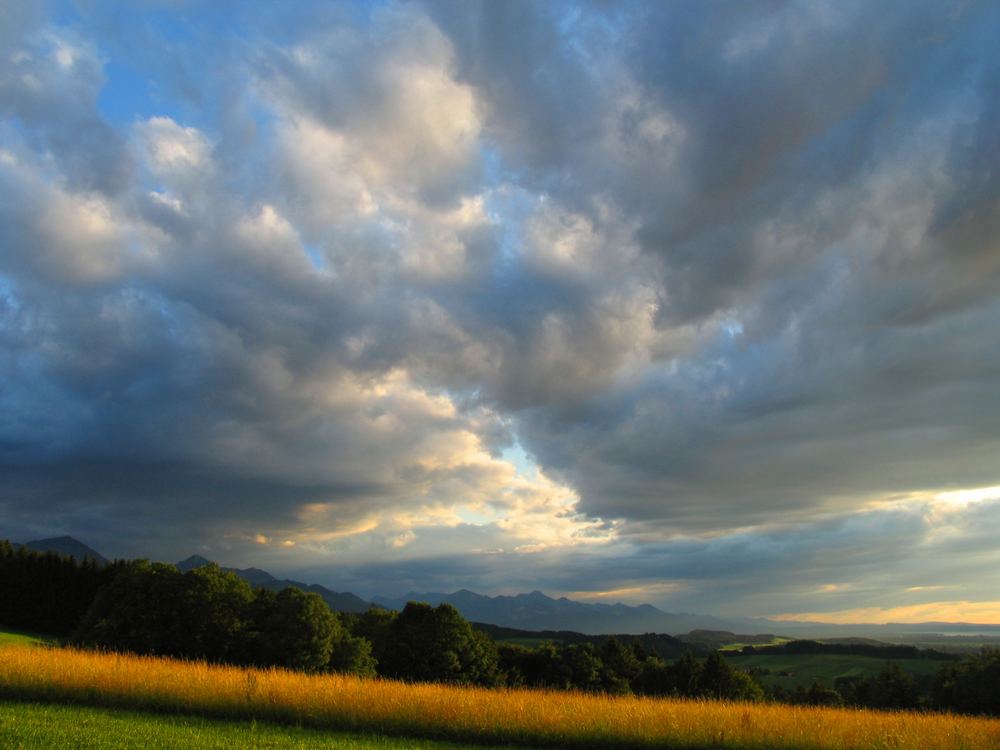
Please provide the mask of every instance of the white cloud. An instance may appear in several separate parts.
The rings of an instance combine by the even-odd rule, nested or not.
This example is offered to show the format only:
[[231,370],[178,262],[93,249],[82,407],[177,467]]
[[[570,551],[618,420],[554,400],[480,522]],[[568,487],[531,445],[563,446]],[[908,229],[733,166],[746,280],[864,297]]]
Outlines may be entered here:
[[[11,385],[1,397],[0,459],[12,483],[10,517],[78,526],[113,545],[134,538],[137,554],[164,554],[141,545],[221,544],[288,562],[316,558],[374,566],[373,551],[407,562],[465,555],[482,570],[510,559],[545,560],[564,590],[732,597],[714,560],[738,561],[748,590],[826,598],[808,609],[873,607],[867,596],[923,595],[945,585],[932,567],[970,576],[961,542],[989,558],[976,526],[993,512],[997,475],[997,349],[986,340],[998,324],[997,211],[994,22],[975,7],[943,18],[925,6],[880,16],[859,5],[824,11],[631,5],[614,12],[566,13],[560,4],[439,4],[385,6],[357,15],[339,8],[246,9],[224,39],[197,10],[169,37],[131,15],[88,6],[78,30],[17,16],[0,64],[0,371]],[[939,561],[906,581],[899,562],[914,545]],[[538,470],[525,475],[504,453],[516,436]],[[803,575],[799,584],[774,579],[781,565]],[[568,560],[595,579],[581,585]],[[954,600],[987,601],[964,590]]]
[[180,189],[193,189],[197,182],[210,176],[213,168],[211,146],[205,136],[196,128],[182,126],[169,117],[152,117],[136,124],[134,128],[137,144],[146,164],[156,179],[169,186],[176,186]]

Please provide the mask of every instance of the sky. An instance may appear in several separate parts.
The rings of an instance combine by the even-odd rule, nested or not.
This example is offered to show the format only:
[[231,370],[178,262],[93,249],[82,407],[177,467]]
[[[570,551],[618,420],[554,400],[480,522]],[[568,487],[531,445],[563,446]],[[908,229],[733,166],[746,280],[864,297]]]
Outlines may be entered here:
[[195,553],[368,596],[416,591],[543,592],[589,601],[652,603],[668,611],[848,621],[1000,620],[1000,52],[1000,6],[992,2],[577,2],[3,2],[0,16],[0,536],[23,541],[69,533],[109,556],[178,560]]

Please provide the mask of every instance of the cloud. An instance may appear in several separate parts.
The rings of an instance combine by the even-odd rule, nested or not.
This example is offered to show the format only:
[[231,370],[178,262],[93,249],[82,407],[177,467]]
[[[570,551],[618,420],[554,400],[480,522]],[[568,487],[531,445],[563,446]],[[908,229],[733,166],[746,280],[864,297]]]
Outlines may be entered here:
[[343,158],[370,189],[390,200],[414,200],[433,205],[450,205],[474,187],[480,172],[480,121],[474,89],[453,76],[452,51],[445,35],[421,13],[408,6],[390,6],[376,11],[369,27],[365,31],[339,26],[307,35],[289,48],[271,48],[258,67],[257,89],[282,122],[279,128],[292,131],[282,135],[294,151],[304,145],[295,143],[297,135],[306,135],[333,159]]
[[[0,464],[8,478],[0,502],[15,537],[75,532],[110,554],[187,555],[194,544],[241,564],[259,560],[299,571],[320,560],[372,591],[395,580],[502,588],[542,578],[565,592],[643,592],[690,609],[744,607],[757,613],[916,606],[969,573],[972,554],[989,555],[973,518],[992,512],[989,501],[952,508],[941,493],[997,486],[999,351],[987,338],[1000,322],[994,37],[1000,18],[990,4],[902,6],[877,15],[861,3],[699,5],[428,2],[351,7],[234,5],[224,23],[210,11],[82,9],[64,20],[22,12],[5,32],[0,71],[0,373]],[[912,581],[900,568],[916,546],[940,556]],[[517,444],[535,473],[503,456]],[[987,601],[966,591],[954,601]]]
[[8,122],[16,124],[37,148],[46,150],[58,163],[62,176],[75,187],[115,193],[125,188],[131,165],[122,137],[95,112],[96,99],[104,83],[103,64],[95,45],[68,29],[51,27],[24,29],[13,45],[7,46],[0,62],[0,112]]
[[[492,535],[489,527],[463,528],[467,538],[490,543],[454,547],[455,538],[430,529],[417,531],[426,546],[404,561],[342,557],[333,579],[363,592],[401,595],[410,590],[454,590],[463,586],[505,592],[523,591],[540,582],[546,593],[600,601],[651,602],[671,612],[711,612],[731,616],[784,616],[835,621],[843,610],[867,610],[865,617],[874,622],[876,610],[918,612],[944,601],[992,601],[995,583],[982,571],[993,564],[997,554],[987,534],[974,534],[971,529],[990,528],[1000,505],[987,504],[945,519],[936,512],[934,498],[910,499],[858,513],[844,513],[806,522],[751,529],[725,534],[648,539],[640,543],[613,535],[596,536],[592,545],[517,548]],[[329,568],[318,565],[296,568],[298,576],[330,577]]]
[[982,624],[992,624],[1000,620],[1000,601],[940,601],[922,605],[887,608],[861,608],[833,612],[811,613],[791,613],[779,615],[775,619],[839,623],[880,623],[962,622]]
[[204,177],[206,171],[211,169],[211,147],[206,138],[195,128],[181,126],[169,117],[153,117],[137,124],[134,130],[139,140],[139,148],[143,153],[145,162],[149,167],[155,177],[168,183],[175,182],[181,185]]

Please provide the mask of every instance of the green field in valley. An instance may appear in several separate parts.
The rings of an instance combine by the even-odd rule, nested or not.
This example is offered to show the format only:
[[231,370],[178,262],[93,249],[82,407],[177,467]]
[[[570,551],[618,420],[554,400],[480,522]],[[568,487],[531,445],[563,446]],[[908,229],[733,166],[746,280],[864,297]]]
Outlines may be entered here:
[[0,705],[0,746],[6,750],[66,750],[82,748],[97,750],[231,750],[235,748],[254,750],[403,750],[411,747],[417,750],[463,750],[474,747],[478,750],[490,750],[486,747],[410,738],[389,738],[375,735],[322,731],[256,722],[219,721],[189,716],[165,715],[97,708],[2,701]]
[[[821,654],[741,655],[725,654],[727,659],[734,667],[741,669],[759,668],[769,670],[769,674],[761,675],[762,683],[792,688],[799,685],[807,687],[815,681],[832,688],[836,677],[875,676],[884,666],[887,660],[868,656]],[[904,670],[918,677],[935,675],[944,662],[926,659],[899,659],[894,661]]]
[[746,645],[759,646],[773,646],[780,645],[794,640],[787,637],[777,636],[768,642],[759,642],[749,643],[737,642],[729,643],[720,647],[719,650],[725,652],[740,652]]

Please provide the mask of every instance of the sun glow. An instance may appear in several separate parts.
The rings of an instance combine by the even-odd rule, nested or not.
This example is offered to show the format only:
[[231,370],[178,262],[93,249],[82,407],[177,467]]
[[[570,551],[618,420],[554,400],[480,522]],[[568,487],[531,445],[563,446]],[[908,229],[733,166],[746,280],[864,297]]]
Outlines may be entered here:
[[[880,607],[867,607],[825,612],[811,612],[785,613],[773,616],[775,620],[819,622],[838,624],[862,623],[868,624],[939,622],[958,622],[978,624],[1000,624],[1000,601],[960,601],[943,601],[884,608]],[[925,587],[914,587],[907,590],[914,591]]]

